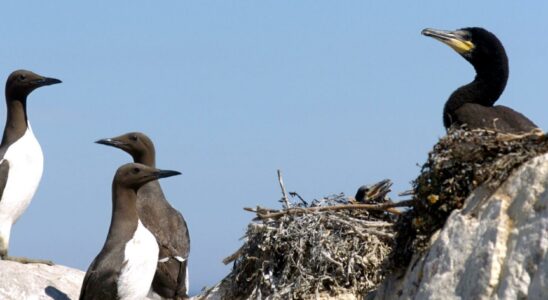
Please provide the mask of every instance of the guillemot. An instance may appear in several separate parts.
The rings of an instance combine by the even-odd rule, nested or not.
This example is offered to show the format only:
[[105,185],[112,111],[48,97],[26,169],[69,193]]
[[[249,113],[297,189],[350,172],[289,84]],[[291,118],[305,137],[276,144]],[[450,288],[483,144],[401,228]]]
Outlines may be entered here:
[[[172,207],[166,199],[158,181],[152,181],[144,185],[137,193],[137,206],[140,218],[146,228],[150,230],[157,240],[160,251],[159,256],[159,261],[152,285],[153,291],[162,297],[172,299],[187,299],[189,286],[188,275],[188,259],[190,248],[190,240],[187,225],[181,213]],[[155,150],[153,142],[145,134],[138,132],[131,132],[116,137],[99,140],[95,143],[116,147],[131,155],[135,163],[141,163],[151,167],[155,167]]]
[[7,79],[5,92],[7,108],[7,119],[0,147],[0,258],[4,260],[12,260],[27,263],[37,262],[44,263],[52,263],[47,261],[8,256],[8,252],[11,228],[29,205],[39,184],[43,169],[43,155],[40,145],[34,135],[27,117],[27,98],[30,93],[37,88],[62,82],[58,79],[45,77],[26,70],[16,70]]
[[158,260],[158,245],[153,235],[142,223],[137,212],[137,192],[146,183],[154,180],[181,174],[177,171],[161,170],[138,163],[128,163],[118,168],[115,174],[112,185],[112,214],[110,227],[105,244],[86,272],[81,289],[80,300],[91,300],[118,299],[123,300],[144,299],[150,291]]

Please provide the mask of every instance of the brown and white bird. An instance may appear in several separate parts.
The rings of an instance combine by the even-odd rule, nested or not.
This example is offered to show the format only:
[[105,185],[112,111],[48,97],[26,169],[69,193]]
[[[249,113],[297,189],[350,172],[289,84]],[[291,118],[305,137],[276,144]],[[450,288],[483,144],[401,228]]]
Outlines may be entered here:
[[128,163],[118,168],[115,174],[112,185],[112,216],[109,231],[103,248],[88,268],[81,287],[80,300],[99,300],[114,299],[125,300],[144,299],[150,291],[158,260],[159,249],[155,238],[149,230],[143,225],[137,210],[137,192],[147,183],[162,178],[179,175],[178,171],[161,170],[138,163]]
[[33,133],[27,114],[27,98],[31,92],[40,87],[60,83],[58,79],[45,77],[26,70],[13,71],[7,80],[5,92],[7,109],[7,117],[1,144],[0,145],[0,260],[13,260],[26,263],[35,262],[49,263],[41,260],[36,260],[19,257],[12,257],[8,256],[11,227],[28,207],[38,187],[43,172],[43,155],[41,147]]
[[[156,239],[159,247],[159,260],[152,286],[154,292],[164,298],[171,299],[187,299],[189,287],[188,266],[188,260],[190,249],[190,239],[187,225],[181,213],[171,206],[166,198],[158,181],[151,181],[139,189],[137,196],[137,207],[144,226],[150,230]],[[99,140],[97,143],[118,148],[130,154],[135,162],[144,164],[155,168],[155,147],[150,138],[141,132],[131,132],[116,137]]]

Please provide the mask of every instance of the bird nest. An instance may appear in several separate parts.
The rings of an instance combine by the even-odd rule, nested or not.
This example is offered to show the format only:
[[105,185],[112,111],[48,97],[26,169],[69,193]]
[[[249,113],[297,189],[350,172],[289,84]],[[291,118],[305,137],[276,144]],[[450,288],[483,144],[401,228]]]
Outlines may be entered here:
[[386,196],[391,185],[391,181],[382,181],[383,188],[366,198],[366,204],[358,203],[340,194],[313,201],[309,204],[303,200],[298,203],[291,203],[285,198],[286,207],[280,211],[261,208],[247,209],[257,214],[255,221],[248,226],[243,245],[235,254],[225,260],[225,264],[234,260],[233,270],[230,275],[227,299],[308,299],[318,297],[319,293],[331,297],[341,294],[361,295],[377,287],[384,277],[382,270],[388,255],[391,251],[395,234],[392,227],[395,221],[393,216],[394,210],[390,210],[391,203]]
[[[242,247],[233,255],[225,259],[225,263],[234,262],[232,272],[222,281],[225,299],[305,299],[335,297],[342,294],[352,294],[360,297],[375,289],[394,267],[407,267],[412,255],[428,248],[431,235],[442,227],[451,212],[462,207],[465,200],[476,187],[482,186],[493,192],[519,166],[534,157],[548,152],[548,140],[544,134],[507,135],[485,130],[469,130],[454,128],[434,146],[413,185],[412,199],[393,203],[387,196],[391,183],[387,180],[378,183],[369,188],[360,188],[358,195],[366,194],[360,202],[340,194],[307,203],[295,193],[290,194],[299,198],[300,202],[290,203],[280,175],[284,209],[274,210],[259,207],[245,210],[254,212],[257,216],[247,229]],[[394,207],[412,207],[403,213]]]
[[427,248],[432,234],[442,227],[451,212],[462,207],[465,200],[471,193],[475,189],[481,185],[493,192],[520,165],[534,157],[548,152],[548,140],[545,135],[538,132],[521,135],[508,135],[486,130],[465,130],[461,128],[454,128],[449,130],[447,135],[440,140],[429,154],[427,162],[423,165],[420,175],[413,181],[414,197],[415,202],[413,208],[401,215],[396,225],[397,237],[395,252],[393,256],[395,265],[405,267],[414,253],[419,253]]

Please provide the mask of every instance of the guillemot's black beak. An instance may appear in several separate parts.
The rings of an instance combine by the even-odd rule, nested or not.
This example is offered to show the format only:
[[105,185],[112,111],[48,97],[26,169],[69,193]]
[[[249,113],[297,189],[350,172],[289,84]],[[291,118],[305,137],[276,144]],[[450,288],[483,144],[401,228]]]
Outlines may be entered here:
[[169,170],[158,170],[158,171],[154,173],[154,177],[155,176],[158,178],[164,178],[179,175],[181,175],[181,173],[177,171]]
[[111,146],[118,148],[122,148],[126,144],[120,141],[110,138],[105,138],[107,139],[102,139],[95,141],[95,143],[104,145]]
[[461,30],[452,31],[442,30],[428,28],[422,30],[421,34],[426,36],[431,37],[449,46],[453,49],[460,54],[465,54],[470,52],[474,49],[475,45],[470,40],[469,35],[465,31]]
[[62,83],[62,81],[58,79],[54,78],[44,77],[41,78],[36,80],[31,81],[34,82],[32,83],[38,86],[46,86],[55,84]]

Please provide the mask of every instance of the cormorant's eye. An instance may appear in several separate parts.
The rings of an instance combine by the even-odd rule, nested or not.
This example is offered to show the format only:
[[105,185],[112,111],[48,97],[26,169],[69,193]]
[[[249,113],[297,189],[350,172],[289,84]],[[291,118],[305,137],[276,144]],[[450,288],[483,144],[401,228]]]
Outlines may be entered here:
[[137,174],[138,173],[140,172],[140,169],[136,167],[133,169],[133,173]]
[[131,137],[130,135],[130,140],[133,141],[137,141],[138,139],[136,135],[132,135]]

